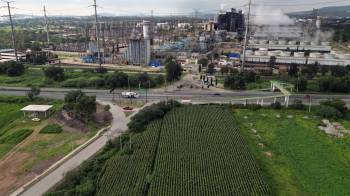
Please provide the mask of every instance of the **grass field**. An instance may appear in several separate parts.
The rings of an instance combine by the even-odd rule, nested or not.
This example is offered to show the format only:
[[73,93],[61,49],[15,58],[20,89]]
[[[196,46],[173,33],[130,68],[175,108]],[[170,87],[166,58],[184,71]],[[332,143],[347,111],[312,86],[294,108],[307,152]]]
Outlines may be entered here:
[[[317,127],[321,120],[304,111],[282,110],[263,110],[257,111],[241,110],[237,110],[235,115],[242,131],[249,142],[251,148],[254,152],[275,195],[350,195],[350,135],[343,138],[333,138],[320,131]],[[350,128],[350,122],[340,121],[346,128]],[[275,116],[281,115],[280,120]]]
[[[26,138],[23,138],[20,140],[15,139],[15,137],[13,141],[11,138],[18,136],[18,131],[18,130],[9,131],[9,129],[15,128],[14,121],[22,117],[22,113],[18,111],[22,108],[23,104],[14,104],[0,103],[0,159],[9,151],[16,145],[20,142]],[[24,133],[22,134],[28,136],[27,134]]]
[[269,189],[255,160],[238,128],[230,110],[219,107],[201,107],[191,106],[174,109],[161,121],[152,123],[146,131],[132,137],[132,153],[121,152],[108,161],[98,181],[97,195],[222,195],[269,195]]

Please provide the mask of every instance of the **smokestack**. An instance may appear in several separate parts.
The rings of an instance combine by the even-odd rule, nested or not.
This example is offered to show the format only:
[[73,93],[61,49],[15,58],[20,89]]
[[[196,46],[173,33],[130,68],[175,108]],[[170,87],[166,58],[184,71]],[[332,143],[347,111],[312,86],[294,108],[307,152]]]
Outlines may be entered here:
[[150,22],[148,21],[143,21],[143,33],[144,39],[150,40]]
[[317,16],[316,23],[316,27],[319,31],[321,28],[321,17],[319,16]]

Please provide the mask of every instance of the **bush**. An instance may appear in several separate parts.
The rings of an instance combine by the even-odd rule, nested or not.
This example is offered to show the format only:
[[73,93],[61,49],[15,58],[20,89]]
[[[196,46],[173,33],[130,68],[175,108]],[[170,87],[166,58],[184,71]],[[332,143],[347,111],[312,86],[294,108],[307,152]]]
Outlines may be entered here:
[[88,85],[85,79],[81,78],[75,78],[73,79],[69,79],[65,81],[62,83],[62,87],[71,88],[80,88],[87,87]]
[[321,105],[326,106],[332,107],[336,109],[340,112],[341,112],[341,113],[344,117],[346,113],[347,113],[348,109],[345,102],[341,100],[337,99],[332,99],[334,100],[329,100],[321,102]]
[[24,65],[22,63],[18,63],[15,61],[12,61],[8,62],[0,63],[0,74],[6,74],[11,77],[15,76],[19,76],[23,74],[25,70]]
[[323,118],[332,119],[337,119],[342,117],[342,113],[336,109],[332,107],[323,105],[319,106],[315,109],[315,113],[318,117],[319,116]]
[[279,110],[282,109],[282,104],[279,102],[274,102],[276,103],[271,103],[270,107],[273,109]]
[[46,77],[54,80],[55,81],[63,81],[65,77],[64,74],[64,69],[60,67],[52,66],[53,67],[49,67],[46,69],[44,71]]
[[307,107],[302,103],[302,100],[295,99],[293,102],[293,104],[289,107],[292,109],[303,110]]
[[63,130],[61,126],[56,124],[50,124],[52,125],[48,125],[42,129],[41,129],[40,133],[45,134],[58,134],[62,132],[63,132]]
[[104,74],[108,72],[108,69],[103,67],[98,67],[100,68],[96,68],[95,71],[97,73]]
[[5,136],[0,139],[0,144],[17,144],[21,142],[25,139],[34,132],[32,131],[34,130],[26,129],[20,129],[22,130],[18,130],[10,134]]
[[165,116],[167,112],[168,112],[173,108],[181,106],[181,104],[175,101],[171,101],[167,102],[163,102],[156,104],[152,104],[154,105],[145,108],[139,112],[139,113],[132,117],[131,121],[128,125],[130,131],[135,133],[144,131],[149,123],[154,120],[159,119]]
[[97,77],[95,78],[91,78],[88,83],[89,83],[89,86],[94,87],[104,87],[105,85],[105,80],[103,78],[99,78]]
[[247,104],[246,108],[251,110],[256,111],[262,108],[262,106],[257,104]]

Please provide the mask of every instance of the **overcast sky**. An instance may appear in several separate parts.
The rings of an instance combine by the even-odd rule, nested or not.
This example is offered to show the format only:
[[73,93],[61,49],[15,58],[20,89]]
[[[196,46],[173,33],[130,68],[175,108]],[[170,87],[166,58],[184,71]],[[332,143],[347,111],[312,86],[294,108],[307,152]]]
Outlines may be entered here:
[[[243,5],[247,4],[248,0],[97,0],[97,4],[101,7],[97,10],[101,13],[108,13],[118,15],[131,15],[150,14],[152,9],[154,11],[154,15],[174,15],[192,12],[196,9],[200,11],[211,12],[218,11],[222,6],[226,9],[233,7],[241,9],[244,9]],[[48,11],[48,15],[91,15],[93,11],[92,7],[87,7],[93,4],[93,0],[16,0],[13,4],[13,12],[16,14],[43,14],[41,12],[43,5],[46,5]],[[284,12],[307,10],[314,8],[329,6],[350,5],[350,0],[344,1],[346,0],[252,0],[255,7],[263,5],[282,10]],[[0,11],[0,15],[5,15],[7,10],[1,7]],[[0,1],[0,5],[5,4]]]

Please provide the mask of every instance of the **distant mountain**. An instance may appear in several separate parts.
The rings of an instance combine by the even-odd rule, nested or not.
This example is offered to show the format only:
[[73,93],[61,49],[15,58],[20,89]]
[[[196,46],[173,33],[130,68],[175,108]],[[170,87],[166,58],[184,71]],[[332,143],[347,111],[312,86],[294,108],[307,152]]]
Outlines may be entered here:
[[[319,11],[319,15],[325,17],[350,17],[350,5],[348,6],[336,6],[320,8]],[[294,16],[309,16],[313,14],[313,11],[311,10],[309,11],[305,11],[290,13],[287,15]]]

